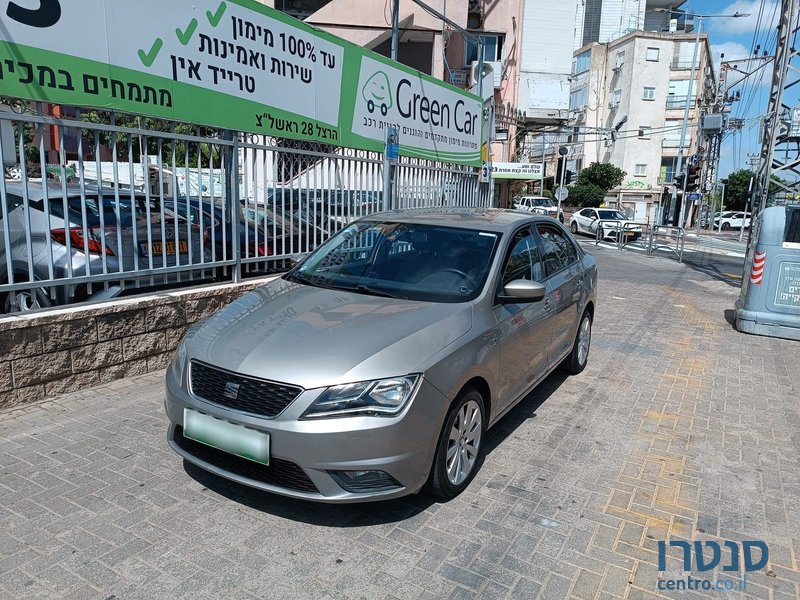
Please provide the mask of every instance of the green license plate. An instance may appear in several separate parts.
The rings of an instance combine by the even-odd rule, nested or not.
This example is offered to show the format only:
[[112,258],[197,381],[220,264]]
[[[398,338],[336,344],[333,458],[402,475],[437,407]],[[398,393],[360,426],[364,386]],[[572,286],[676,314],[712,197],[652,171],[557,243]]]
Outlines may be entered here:
[[196,441],[240,457],[265,465],[269,465],[270,433],[259,431],[218,419],[185,407],[184,412],[184,436]]

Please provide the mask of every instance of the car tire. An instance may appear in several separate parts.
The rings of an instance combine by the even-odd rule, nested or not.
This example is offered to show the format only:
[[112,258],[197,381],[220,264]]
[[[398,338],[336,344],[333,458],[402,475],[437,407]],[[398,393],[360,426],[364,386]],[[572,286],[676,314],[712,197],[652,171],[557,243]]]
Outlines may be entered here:
[[46,291],[41,288],[34,288],[32,289],[19,290],[16,294],[15,305],[11,305],[11,292],[0,296],[0,306],[3,314],[18,313],[22,313],[41,308],[48,308],[54,306]]
[[[480,392],[473,388],[467,388],[458,397],[449,410],[440,434],[427,486],[427,491],[438,498],[450,499],[460,494],[469,484],[481,467],[484,455],[483,446],[486,429],[485,406],[484,400]],[[476,432],[474,420],[477,412],[478,421]],[[455,448],[452,458],[448,461],[448,455]],[[474,448],[474,453],[470,456],[469,448]]]
[[579,324],[572,350],[561,365],[564,371],[571,375],[576,375],[582,372],[587,365],[591,342],[592,316],[588,310],[585,310]]
[[571,224],[570,228],[573,234],[576,235],[578,234],[578,228],[577,223],[573,221]]
[[723,231],[727,231],[731,229],[731,225],[727,222],[723,222],[721,226],[721,228]]

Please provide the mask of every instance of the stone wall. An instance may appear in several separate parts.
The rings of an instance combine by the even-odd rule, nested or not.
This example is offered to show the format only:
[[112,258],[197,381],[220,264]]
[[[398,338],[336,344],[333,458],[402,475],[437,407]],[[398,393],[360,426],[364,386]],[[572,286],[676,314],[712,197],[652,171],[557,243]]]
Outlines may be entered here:
[[125,377],[165,368],[171,360],[173,353],[187,326],[208,316],[241,295],[273,278],[252,279],[243,283],[207,286],[122,299],[95,305],[90,304],[25,315],[0,317],[0,409],[31,402],[63,393],[82,389]]

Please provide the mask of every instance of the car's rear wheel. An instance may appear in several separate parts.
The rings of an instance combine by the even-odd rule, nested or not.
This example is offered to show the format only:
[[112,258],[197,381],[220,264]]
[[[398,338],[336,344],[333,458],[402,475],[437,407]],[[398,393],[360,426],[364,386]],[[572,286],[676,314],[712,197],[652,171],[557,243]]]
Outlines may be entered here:
[[51,307],[52,303],[46,291],[41,288],[31,288],[33,289],[17,290],[13,295],[13,300],[11,291],[5,294],[0,305],[3,309],[3,313],[20,313],[38,309]]
[[585,368],[588,361],[588,357],[591,343],[592,317],[589,311],[585,310],[580,322],[571,353],[562,364],[563,369],[568,373],[572,375],[576,375],[582,372]]
[[483,459],[483,449],[482,444],[485,431],[485,405],[483,397],[477,390],[469,388],[461,393],[448,412],[438,443],[428,484],[428,490],[435,496],[447,499],[455,497],[467,487],[479,469]]

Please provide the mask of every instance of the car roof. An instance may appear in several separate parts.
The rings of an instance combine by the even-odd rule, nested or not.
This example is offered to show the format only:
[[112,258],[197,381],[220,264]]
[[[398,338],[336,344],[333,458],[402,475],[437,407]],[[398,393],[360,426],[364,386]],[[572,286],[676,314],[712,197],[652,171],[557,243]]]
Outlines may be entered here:
[[493,208],[471,207],[440,207],[437,208],[401,209],[376,213],[363,218],[370,220],[382,220],[431,225],[442,225],[470,229],[501,232],[512,230],[518,226],[527,222],[545,222],[549,223],[553,221],[550,217],[538,216],[528,212]]
[[[27,180],[27,193],[30,200],[36,201],[44,199],[44,186],[42,182]],[[6,193],[22,197],[25,193],[26,184],[19,180],[4,180]],[[47,193],[48,199],[62,198],[64,188],[61,182],[54,181],[47,181]],[[81,197],[81,186],[74,184],[66,184],[67,198]],[[83,190],[83,195],[97,195],[100,189],[95,185],[84,185]],[[115,193],[115,188],[103,185],[103,197],[113,197]],[[130,199],[131,193],[130,188],[119,188],[120,199]],[[134,196],[138,198],[144,198],[145,194],[134,190]]]

